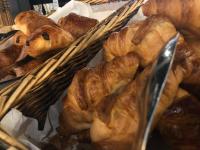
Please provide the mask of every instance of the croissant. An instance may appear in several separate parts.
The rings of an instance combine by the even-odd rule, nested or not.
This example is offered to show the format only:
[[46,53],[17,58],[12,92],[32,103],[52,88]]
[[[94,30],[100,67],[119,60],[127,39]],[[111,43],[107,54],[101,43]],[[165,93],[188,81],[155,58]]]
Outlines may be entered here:
[[53,27],[49,25],[46,25],[39,28],[29,36],[24,47],[23,48],[22,52],[19,57],[18,60],[20,60],[28,55],[32,57],[36,57],[41,55],[45,53],[54,51],[57,49],[64,48],[66,47],[74,41],[74,37],[69,33],[65,31],[59,27]]
[[200,102],[194,97],[188,93],[186,94],[177,96],[176,101],[170,108],[168,108],[161,118],[159,122],[159,130],[161,134],[167,142],[172,148],[174,150],[198,150],[200,146],[199,140],[200,138],[200,127],[199,129],[200,123]]
[[70,13],[68,16],[60,18],[58,22],[58,25],[66,31],[72,34],[73,37],[77,38],[83,35],[98,23],[98,20],[86,17],[80,16],[74,13]]
[[113,33],[104,44],[104,55],[106,60],[108,61],[112,60],[115,56],[123,56],[130,52],[134,52],[135,53],[140,57],[142,66],[145,66],[153,61],[158,55],[160,50],[166,43],[171,38],[176,34],[176,30],[172,23],[167,19],[159,16],[152,16],[145,20],[137,23],[133,23],[133,24],[123,29],[118,33]]
[[[140,100],[139,96],[143,94],[142,92],[145,84],[151,72],[151,68],[150,70],[148,66],[143,72],[139,74],[136,80],[132,81],[120,92],[105,98],[97,106],[96,110],[94,114],[93,121],[90,132],[92,140],[98,148],[105,150],[112,150],[116,149],[121,150],[127,150],[131,149],[132,144],[136,144],[132,141],[136,141],[139,123],[140,115],[138,111],[138,107],[136,102]],[[179,86],[183,79],[189,75],[191,71],[190,68],[190,58],[193,55],[187,55],[189,50],[185,45],[177,45],[177,53],[175,57],[175,61],[168,77],[167,82],[162,95],[155,114],[155,118],[153,121],[152,130],[156,127],[163,113],[166,111],[168,107],[172,105],[175,100],[176,94],[179,90]],[[181,91],[181,96],[186,94]],[[183,55],[179,55],[182,51]]]
[[45,25],[57,26],[55,22],[52,20],[44,16],[39,14],[38,12],[30,10],[31,11],[27,11],[19,13],[16,17],[14,21],[15,23],[14,28],[21,31],[25,34],[28,35],[32,34],[35,30]]
[[200,5],[200,1],[198,0],[149,0],[143,5],[142,10],[145,16],[149,16],[157,14],[163,15],[168,17],[174,23],[177,28],[181,29],[185,29],[199,36],[200,34],[200,9],[199,11]]
[[[140,114],[138,108],[138,101],[140,101],[140,95],[145,83],[149,77],[151,70],[148,66],[142,73],[137,76],[136,80],[131,81],[123,90],[119,91],[108,97],[106,97],[98,104],[95,112],[93,121],[90,132],[92,140],[98,148],[105,150],[127,150],[131,149],[132,145],[134,141],[136,141],[138,130],[139,132],[139,126]],[[178,87],[182,79],[182,73],[178,74],[171,71],[159,104],[155,114],[154,127],[162,114],[172,103],[178,89]],[[180,69],[175,72],[181,71]]]
[[97,149],[106,150],[130,150],[133,143],[136,137],[139,125],[139,114],[137,108],[136,102],[137,90],[138,88],[136,82],[129,83],[119,94],[115,94],[108,97],[105,97],[97,106],[97,108],[94,114],[94,117],[92,125],[90,130],[90,134],[92,141],[97,148]]
[[64,109],[61,114],[60,121],[61,126],[60,127],[60,133],[66,135],[70,132],[77,132],[81,130],[90,128],[92,120],[93,111],[96,105],[100,102],[102,98],[114,92],[124,85],[128,83],[134,76],[137,70],[138,66],[138,61],[137,57],[133,54],[128,54],[127,56],[121,57],[117,57],[110,62],[102,64],[94,68],[90,69],[84,69],[78,72],[75,76],[70,86],[69,86],[67,95],[64,101]]

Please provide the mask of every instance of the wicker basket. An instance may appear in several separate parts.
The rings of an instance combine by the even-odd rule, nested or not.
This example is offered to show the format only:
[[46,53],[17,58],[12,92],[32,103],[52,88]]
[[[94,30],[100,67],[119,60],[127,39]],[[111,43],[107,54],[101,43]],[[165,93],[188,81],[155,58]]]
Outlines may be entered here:
[[40,129],[43,127],[46,117],[47,112],[50,106],[56,102],[60,96],[70,83],[76,71],[81,69],[86,66],[89,61],[96,55],[96,53],[102,49],[102,44],[107,38],[111,32],[117,31],[124,27],[127,23],[137,12],[143,1],[144,0],[138,0],[136,1],[131,1],[126,4],[110,16],[95,27],[85,35],[76,40],[70,47],[63,50],[59,53],[31,72],[26,75],[23,79],[17,81],[1,90],[0,91],[0,117],[2,118],[11,108],[16,107],[25,115],[35,118],[39,121]]
[[25,146],[16,139],[11,136],[4,130],[0,127],[0,149],[4,149],[15,150],[27,150],[29,149],[25,147],[27,146]]
[[126,0],[79,0],[79,1],[90,4],[91,5],[97,5],[107,3],[121,1],[128,1]]
[[9,5],[7,1],[8,0],[0,0],[0,28],[1,26],[5,26],[12,25],[14,22],[14,20],[10,13],[9,9]]

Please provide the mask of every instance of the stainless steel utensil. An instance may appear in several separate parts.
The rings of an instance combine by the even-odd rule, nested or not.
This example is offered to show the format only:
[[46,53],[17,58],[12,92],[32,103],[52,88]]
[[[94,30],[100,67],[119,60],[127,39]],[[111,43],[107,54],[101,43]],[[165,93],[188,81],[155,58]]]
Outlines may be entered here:
[[141,99],[142,108],[139,113],[142,114],[140,120],[141,118],[140,127],[141,129],[139,137],[136,148],[133,149],[136,150],[145,150],[148,140],[149,134],[151,129],[152,123],[154,119],[155,111],[159,102],[164,88],[167,80],[168,75],[172,65],[175,53],[176,47],[177,42],[179,37],[179,34],[178,34],[172,38],[164,47],[161,51],[161,52],[156,61],[153,65],[152,72],[148,81],[145,86],[144,91],[145,94],[142,100]]

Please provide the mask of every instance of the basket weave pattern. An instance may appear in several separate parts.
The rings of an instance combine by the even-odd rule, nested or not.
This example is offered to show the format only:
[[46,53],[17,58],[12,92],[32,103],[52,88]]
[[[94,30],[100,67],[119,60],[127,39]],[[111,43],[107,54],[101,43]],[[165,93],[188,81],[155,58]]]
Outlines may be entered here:
[[0,0],[0,27],[3,26],[5,26],[12,25],[14,22],[13,18],[10,13],[9,9],[9,5],[7,1],[5,0]]
[[[79,1],[93,5],[97,5],[101,4],[108,3],[116,1],[121,1],[119,0],[79,0]],[[125,1],[127,0],[123,0]]]

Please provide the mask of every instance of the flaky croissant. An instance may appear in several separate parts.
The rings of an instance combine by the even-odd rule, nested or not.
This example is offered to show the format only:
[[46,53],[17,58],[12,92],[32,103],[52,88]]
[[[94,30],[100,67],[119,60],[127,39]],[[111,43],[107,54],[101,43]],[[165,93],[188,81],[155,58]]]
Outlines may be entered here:
[[152,62],[158,55],[160,50],[166,43],[171,38],[176,34],[176,30],[172,23],[167,19],[159,16],[152,16],[145,20],[137,23],[133,23],[133,24],[123,29],[118,33],[113,33],[104,44],[104,55],[106,60],[109,61],[113,59],[114,57],[119,56],[123,56],[130,52],[134,52],[135,53],[140,57],[141,65],[145,66]]
[[17,15],[15,19],[15,23],[14,28],[21,31],[25,34],[28,35],[32,34],[35,30],[43,26],[44,25],[46,25],[57,26],[55,22],[52,20],[44,16],[39,14],[38,12],[30,10],[31,11],[28,11],[22,12]]
[[[123,150],[130,149],[132,144],[136,137],[136,132],[138,132],[138,126],[139,122],[136,122],[140,119],[136,117],[140,115],[137,111],[137,105],[134,103],[140,100],[140,95],[145,93],[141,93],[148,78],[151,72],[148,66],[143,72],[139,74],[135,81],[130,82],[125,89],[113,96],[107,97],[103,100],[101,102],[97,107],[93,123],[91,129],[91,136],[92,140],[100,149],[107,150],[121,149]],[[162,95],[155,114],[155,118],[153,121],[152,129],[155,128],[162,115],[173,103],[175,100],[176,94],[179,90],[179,86],[182,81],[186,78],[191,75],[192,65],[194,55],[183,41],[178,44],[174,63],[172,69],[169,74],[164,91]],[[185,92],[180,92],[179,91],[180,95],[185,95]]]
[[112,61],[107,63],[102,64],[92,69],[84,69],[78,72],[75,76],[70,86],[69,86],[67,95],[64,101],[64,109],[61,114],[60,121],[61,126],[60,127],[60,133],[66,135],[70,133],[76,132],[81,130],[90,128],[93,117],[93,112],[96,106],[102,99],[104,97],[114,92],[124,85],[128,83],[134,76],[137,70],[138,66],[138,60],[133,53],[128,55],[123,57],[116,58]]
[[78,15],[74,13],[71,13],[65,17],[60,18],[58,22],[58,24],[61,28],[70,33],[76,38],[77,38],[83,35],[98,23],[98,20],[82,16]]
[[133,143],[136,137],[139,125],[139,116],[136,103],[137,91],[138,87],[135,81],[126,86],[126,87],[123,91],[118,94],[109,96],[104,98],[97,107],[94,117],[94,118],[90,131],[91,138],[93,143],[96,145],[97,149],[106,150],[130,150]]
[[[133,142],[136,141],[137,132],[139,131],[139,125],[140,115],[137,103],[141,100],[140,97],[141,92],[144,87],[145,83],[149,77],[151,70],[148,66],[141,74],[139,74],[136,80],[130,82],[123,90],[108,97],[105,97],[97,106],[94,117],[90,132],[92,141],[99,147],[103,150],[130,150],[132,146]],[[182,74],[175,73],[174,71],[171,71],[159,104],[155,114],[154,128],[161,116],[168,107],[172,104],[180,83],[182,79]],[[177,70],[176,73],[182,70]]]
[[169,18],[174,23],[176,27],[180,29],[184,29],[188,30],[193,33],[199,36],[200,34],[200,9],[199,11],[200,5],[200,1],[198,0],[148,0],[143,6],[142,8],[144,15],[149,16],[157,14],[163,15]]
[[39,28],[29,36],[24,47],[23,48],[22,52],[18,59],[19,60],[20,60],[28,55],[32,57],[36,57],[48,52],[51,52],[57,50],[61,48],[65,48],[66,47],[74,41],[74,37],[69,33],[65,31],[59,27],[53,27],[49,25],[46,25]]

